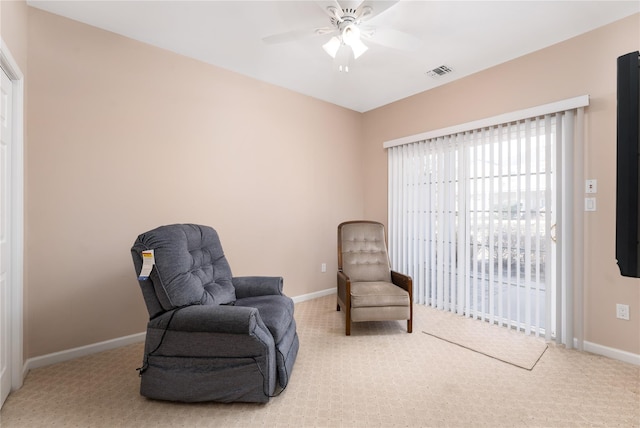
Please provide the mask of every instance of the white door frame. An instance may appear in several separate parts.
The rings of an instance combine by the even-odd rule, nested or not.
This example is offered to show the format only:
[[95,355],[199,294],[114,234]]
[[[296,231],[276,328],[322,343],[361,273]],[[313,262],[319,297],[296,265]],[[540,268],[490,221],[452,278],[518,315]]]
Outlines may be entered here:
[[0,37],[0,66],[12,81],[13,85],[13,119],[12,128],[14,133],[12,151],[10,162],[12,170],[11,183],[11,261],[11,346],[10,366],[13,391],[22,387],[24,376],[23,347],[23,284],[24,230],[24,93],[24,76],[10,52],[4,41]]

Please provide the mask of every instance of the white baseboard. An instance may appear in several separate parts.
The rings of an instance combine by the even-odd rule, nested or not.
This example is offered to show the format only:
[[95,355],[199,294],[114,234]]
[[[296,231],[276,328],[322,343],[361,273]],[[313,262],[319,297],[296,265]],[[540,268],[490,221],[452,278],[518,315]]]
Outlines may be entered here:
[[293,303],[298,303],[318,298],[333,294],[336,294],[336,289],[335,287],[328,289],[327,289],[320,291],[299,296],[294,297],[291,299],[295,302]]
[[65,361],[84,356],[120,347],[134,343],[143,342],[147,333],[143,332],[123,337],[113,339],[88,345],[28,359],[24,364],[23,373],[23,379],[29,370]]
[[590,342],[584,341],[583,350],[591,353],[600,355],[621,361],[632,364],[640,366],[640,355],[625,351]]

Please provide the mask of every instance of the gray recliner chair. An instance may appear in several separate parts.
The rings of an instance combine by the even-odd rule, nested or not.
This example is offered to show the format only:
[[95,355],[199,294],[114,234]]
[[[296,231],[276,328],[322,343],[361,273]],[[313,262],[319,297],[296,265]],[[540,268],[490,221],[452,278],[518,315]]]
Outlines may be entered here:
[[139,235],[131,250],[136,273],[149,314],[143,364],[139,370],[141,378],[140,394],[153,399],[188,402],[214,401],[225,402],[266,402],[287,385],[299,347],[292,299],[282,294],[283,281],[282,277],[233,277],[216,232],[212,227],[189,224],[177,224],[160,227]]

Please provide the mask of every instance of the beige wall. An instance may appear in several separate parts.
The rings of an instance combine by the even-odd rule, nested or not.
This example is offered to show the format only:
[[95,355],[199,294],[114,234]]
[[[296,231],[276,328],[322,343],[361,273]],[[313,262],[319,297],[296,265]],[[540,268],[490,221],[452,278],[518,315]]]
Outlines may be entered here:
[[28,16],[28,7],[24,1],[8,1],[4,0],[0,2],[0,34],[3,40],[7,45],[14,59],[20,68],[23,74],[26,74],[27,64],[27,38]]
[[[30,7],[29,40],[29,76],[31,89],[27,114],[30,140],[25,159],[29,167],[27,196],[27,257],[29,277],[26,286],[26,357],[32,357],[144,331],[148,317],[135,277],[129,249],[137,235],[159,225],[185,221],[210,225],[217,229],[234,275],[283,275],[287,295],[298,296],[334,287],[336,266],[336,226],[342,220],[361,217],[363,204],[360,158],[362,133],[360,114],[60,17]],[[327,263],[327,273],[319,272],[322,262]]]
[[[586,94],[590,95],[590,104],[586,115],[585,178],[598,179],[597,212],[585,213],[584,235],[586,254],[584,276],[585,300],[584,304],[585,341],[640,354],[640,280],[621,277],[615,259],[616,89],[616,57],[640,49],[640,15],[636,15],[567,41],[440,87],[374,110],[364,114],[365,170],[365,216],[383,221],[387,220],[387,180],[386,153],[382,146],[384,141],[446,127],[525,108]],[[618,320],[615,316],[615,303],[630,304],[631,321]]]

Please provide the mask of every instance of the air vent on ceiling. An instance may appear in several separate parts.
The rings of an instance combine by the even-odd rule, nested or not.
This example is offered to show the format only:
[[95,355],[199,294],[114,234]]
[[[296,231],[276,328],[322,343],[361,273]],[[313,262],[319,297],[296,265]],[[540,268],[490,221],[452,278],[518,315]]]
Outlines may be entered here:
[[445,65],[436,68],[428,71],[425,73],[429,76],[433,78],[439,78],[443,76],[452,72],[453,70],[449,67]]

